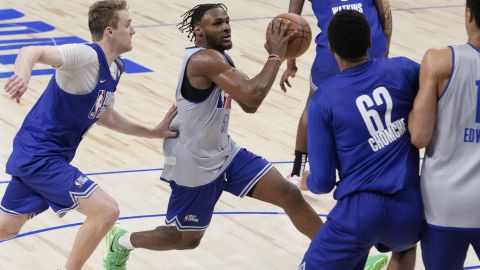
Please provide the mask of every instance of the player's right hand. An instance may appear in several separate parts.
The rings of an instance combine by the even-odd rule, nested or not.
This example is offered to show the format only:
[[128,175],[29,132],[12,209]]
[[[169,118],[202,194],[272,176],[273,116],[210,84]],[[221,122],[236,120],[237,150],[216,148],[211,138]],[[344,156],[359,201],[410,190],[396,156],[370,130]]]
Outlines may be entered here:
[[299,35],[298,31],[292,31],[288,34],[287,31],[290,25],[290,21],[286,22],[282,20],[274,20],[267,26],[267,31],[265,47],[269,54],[273,54],[279,56],[282,61],[284,60],[284,56],[286,53],[287,47],[289,42],[295,35]]
[[5,84],[4,87],[5,92],[9,95],[10,95],[10,99],[15,99],[17,103],[20,103],[20,99],[22,95],[26,92],[28,85],[30,77],[29,75],[14,74],[14,75],[9,78]]
[[178,112],[178,109],[176,105],[172,105],[171,107],[165,116],[162,120],[153,130],[154,134],[155,134],[154,137],[161,138],[177,137],[179,133],[177,133],[179,132],[174,130],[170,130],[170,125],[173,120],[176,116]]
[[290,76],[291,77],[294,78],[296,74],[297,70],[296,61],[295,59],[288,59],[287,62],[287,68],[284,72],[280,80],[280,86],[283,92],[286,92],[287,90],[285,86],[285,83],[290,89],[291,87],[291,85],[288,80]]

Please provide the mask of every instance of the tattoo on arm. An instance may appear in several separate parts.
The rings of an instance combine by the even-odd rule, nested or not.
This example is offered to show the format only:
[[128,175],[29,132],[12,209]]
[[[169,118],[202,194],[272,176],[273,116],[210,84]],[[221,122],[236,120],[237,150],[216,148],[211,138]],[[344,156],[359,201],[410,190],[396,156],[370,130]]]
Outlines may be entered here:
[[392,31],[392,15],[389,0],[382,0],[382,4],[384,16],[383,26],[384,33],[385,35],[388,39],[391,37]]

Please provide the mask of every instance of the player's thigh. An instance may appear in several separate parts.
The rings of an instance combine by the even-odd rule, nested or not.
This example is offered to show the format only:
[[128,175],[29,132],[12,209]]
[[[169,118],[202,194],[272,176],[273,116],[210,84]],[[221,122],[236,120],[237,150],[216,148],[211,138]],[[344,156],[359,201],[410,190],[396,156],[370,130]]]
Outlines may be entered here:
[[263,158],[245,149],[240,149],[230,164],[225,172],[225,177],[226,183],[224,190],[238,197],[251,196],[256,193],[258,189],[262,187],[262,183],[267,176],[271,174],[272,168],[272,164]]
[[[382,236],[377,245],[377,249],[381,251],[394,251],[399,252],[407,250],[416,245],[416,243],[420,240],[425,224],[422,198],[420,190],[417,188],[410,188],[394,194],[384,196],[385,200],[384,204],[387,214],[386,219],[383,221],[384,227]],[[382,246],[388,247],[385,250]]]
[[469,245],[469,241],[467,233],[457,230],[447,230],[438,228],[427,224],[423,233],[421,241],[422,255],[423,260],[426,270],[461,270],[463,267]]
[[348,226],[329,220],[322,226],[322,227],[312,241],[303,259],[304,267],[299,269],[314,270],[336,270],[340,269],[345,270],[360,270],[364,267],[371,245],[366,245],[359,240],[357,232],[355,232],[355,228]]
[[172,190],[169,200],[165,220],[166,225],[175,225],[178,231],[203,231],[208,227],[211,221],[215,205],[223,192],[226,181],[223,173],[219,177],[210,183],[202,186],[192,187],[181,186],[173,183],[169,184]]
[[304,200],[300,191],[295,185],[285,180],[276,168],[272,167],[260,180],[257,184],[252,194],[253,198],[276,205],[286,210],[291,209],[296,209],[299,203],[303,204]]
[[78,202],[83,199],[89,198],[93,192],[98,186],[95,182],[85,175],[78,169],[62,159],[51,159],[46,161],[46,165],[40,170],[33,175],[21,177],[24,181],[44,198],[55,213],[60,217],[79,206]]
[[11,215],[25,215],[28,217],[32,217],[39,214],[48,209],[48,204],[47,200],[32,187],[30,186],[23,180],[18,177],[13,176],[8,184],[4,194],[0,205],[0,209],[4,212]]
[[79,212],[87,216],[110,216],[116,219],[119,214],[119,208],[117,203],[114,198],[109,195],[106,191],[99,187],[98,187],[86,198],[81,198],[77,200],[79,205],[77,209]]
[[0,211],[0,234],[2,237],[8,237],[8,238],[16,236],[20,231],[23,226],[29,218],[32,215],[26,214],[14,215],[7,213],[3,211]]

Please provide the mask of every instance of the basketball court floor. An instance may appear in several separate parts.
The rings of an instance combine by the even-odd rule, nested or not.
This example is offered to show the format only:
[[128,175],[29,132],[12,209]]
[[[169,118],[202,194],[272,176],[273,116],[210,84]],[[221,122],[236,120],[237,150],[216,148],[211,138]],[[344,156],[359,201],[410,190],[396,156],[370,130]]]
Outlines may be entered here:
[[[199,248],[191,251],[176,251],[160,252],[134,250],[128,265],[129,270],[158,269],[171,270],[270,269],[281,270],[296,269],[309,243],[308,239],[297,232],[281,209],[252,199],[240,199],[225,193],[217,205],[214,218]],[[192,0],[175,1],[171,0],[130,0],[129,4],[135,30],[133,51],[126,54],[128,74],[123,76],[116,94],[116,109],[128,117],[151,127],[159,122],[173,102],[184,47],[191,46],[185,34],[180,33],[175,26],[180,20],[181,14],[200,2]],[[163,224],[170,190],[167,184],[159,180],[163,162],[162,141],[125,136],[98,126],[92,129],[80,147],[73,163],[117,199],[121,210],[121,224],[133,231],[150,229]],[[87,24],[88,6],[94,1],[34,0],[1,0],[0,6],[0,83],[1,87],[12,71],[14,58],[20,47],[35,44],[59,44],[71,42],[84,42],[90,40]],[[232,105],[230,135],[241,145],[273,162],[284,175],[290,170],[297,124],[307,96],[309,85],[309,68],[314,56],[314,45],[296,62],[299,68],[296,78],[292,79],[293,88],[284,94],[278,85],[278,79],[261,108],[253,115],[243,113],[238,105]],[[467,42],[464,24],[464,0],[392,0],[394,27],[390,56],[407,56],[419,62],[427,48]],[[60,220],[50,210],[28,222],[19,238],[0,243],[0,270],[25,269],[54,269],[63,266],[79,225],[84,218],[73,211]],[[251,76],[260,71],[268,56],[263,47],[266,26],[274,16],[287,11],[289,0],[225,0],[231,20],[233,48],[229,53],[235,61],[237,67]],[[50,67],[37,65],[31,79],[29,89],[19,106],[0,93],[0,196],[4,191],[10,177],[4,173],[6,162],[11,151],[13,138],[26,114],[40,95],[49,79]],[[307,192],[303,194],[320,215],[326,215],[334,204],[331,194],[319,196]],[[83,269],[100,270],[104,246],[99,246]],[[309,2],[306,1],[303,14],[312,27],[314,35],[319,32]],[[480,269],[480,262],[471,251],[465,263],[466,269]],[[417,257],[417,269],[423,269],[420,252]]]

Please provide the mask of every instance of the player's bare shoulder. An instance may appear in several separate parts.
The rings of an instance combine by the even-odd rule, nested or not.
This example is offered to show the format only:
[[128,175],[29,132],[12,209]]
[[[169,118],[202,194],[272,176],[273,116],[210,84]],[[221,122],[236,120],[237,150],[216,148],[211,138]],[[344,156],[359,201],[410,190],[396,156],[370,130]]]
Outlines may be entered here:
[[451,47],[445,47],[437,49],[433,48],[426,51],[423,59],[422,64],[436,73],[440,77],[448,77],[451,71],[452,67],[452,55],[453,55]]
[[199,51],[192,55],[189,61],[188,70],[189,68],[189,73],[214,74],[222,73],[231,68],[231,66],[226,59],[224,55],[220,52],[216,50],[212,49],[204,49]]

